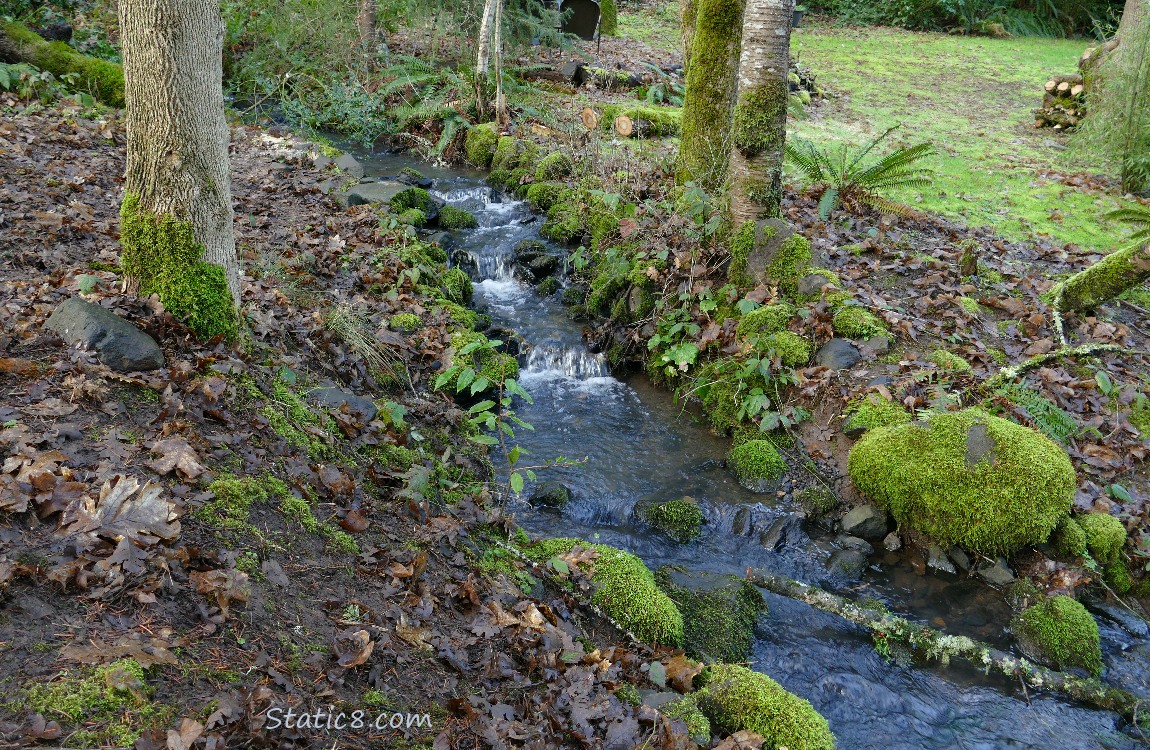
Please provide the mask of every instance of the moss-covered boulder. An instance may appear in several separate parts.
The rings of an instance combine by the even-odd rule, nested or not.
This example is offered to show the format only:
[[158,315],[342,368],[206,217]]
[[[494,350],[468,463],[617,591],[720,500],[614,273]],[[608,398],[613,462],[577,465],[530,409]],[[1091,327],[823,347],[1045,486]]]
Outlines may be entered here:
[[702,746],[706,746],[710,742],[711,734],[711,727],[710,722],[706,716],[698,707],[694,694],[689,694],[681,698],[668,703],[659,709],[665,716],[683,721],[686,726],[688,734],[692,741]]
[[872,312],[858,305],[842,305],[833,316],[832,322],[836,336],[854,339],[863,339],[878,336],[889,336],[890,332],[882,321]]
[[495,123],[485,123],[473,127],[468,130],[465,140],[465,153],[469,162],[478,168],[485,169],[491,166],[499,140],[498,128]]
[[905,406],[898,402],[884,399],[874,393],[851,404],[846,411],[846,420],[844,424],[844,432],[849,437],[857,437],[872,429],[907,423],[911,421],[911,415]]
[[563,184],[558,182],[537,182],[530,185],[527,190],[526,197],[531,206],[537,210],[547,212],[559,201],[564,192],[569,189]]
[[711,723],[713,729],[728,733],[746,730],[762,735],[765,740],[764,747],[783,748],[790,750],[835,750],[835,739],[826,721],[809,702],[790,693],[769,677],[740,666],[722,664],[709,667],[709,680],[705,688],[697,693],[696,702]]
[[553,151],[539,161],[534,174],[535,180],[539,182],[554,180],[571,175],[574,170],[574,162],[571,156],[565,151]]
[[1093,674],[1099,674],[1103,668],[1099,633],[1096,621],[1083,605],[1069,596],[1059,595],[1038,602],[1025,609],[1015,621],[1014,628],[1023,649],[1039,660],[1051,664],[1060,670],[1070,668],[1081,668]]
[[782,293],[792,298],[797,294],[799,281],[807,275],[813,258],[809,240],[795,233],[785,222],[775,219],[768,219],[759,222],[747,221],[734,232],[729,243],[731,258],[728,270],[728,279],[739,288],[752,288],[761,284],[776,284]]
[[672,539],[680,543],[687,543],[699,535],[705,519],[701,510],[693,498],[685,497],[678,499],[648,505],[640,509],[639,514],[644,521]]
[[561,191],[547,213],[547,219],[540,231],[540,235],[558,242],[566,243],[572,242],[582,236],[584,224],[581,204],[579,203],[576,191],[572,190]]
[[759,339],[785,330],[789,322],[796,315],[797,310],[794,306],[787,303],[778,303],[760,307],[746,314],[740,319],[736,329],[739,336],[745,340]]
[[1104,565],[1109,565],[1118,561],[1126,540],[1127,535],[1126,528],[1120,520],[1113,516],[1103,513],[1090,513],[1078,517],[1078,522],[1084,533],[1086,546],[1093,558]]
[[[467,362],[457,362],[458,355],[453,355],[451,365],[464,364],[473,368],[479,376],[487,379],[492,389],[507,378],[519,378],[519,363],[515,357],[489,348],[481,348],[471,352],[467,357]],[[467,345],[485,337],[473,331],[460,331],[451,337],[451,347],[457,353]],[[443,387],[450,392],[455,392],[458,379],[456,375],[444,383]],[[446,306],[454,303],[446,303]]]
[[742,485],[752,491],[762,493],[773,491],[776,484],[786,471],[786,463],[774,445],[766,440],[750,440],[732,449],[727,458],[728,465]]
[[1077,484],[1073,468],[1064,450],[1041,433],[974,408],[932,416],[928,422],[916,422],[879,428],[866,433],[852,448],[848,460],[850,476],[860,491],[887,509],[900,524],[925,533],[944,547],[955,545],[988,556],[1009,554],[1025,546],[1045,542],[1070,509]]
[[692,658],[709,662],[741,662],[746,660],[754,641],[754,625],[758,616],[766,611],[766,602],[756,587],[744,579],[733,576],[663,567],[656,571],[656,580],[661,588],[673,601],[683,615],[685,652]]
[[448,300],[461,305],[468,304],[473,298],[473,285],[468,275],[462,269],[455,267],[447,270],[441,278],[441,289]]
[[477,228],[478,222],[474,214],[466,210],[451,206],[445,206],[440,209],[438,221],[439,226],[443,229],[450,230],[470,228]]
[[811,355],[811,344],[801,336],[791,331],[781,331],[757,340],[756,351],[760,354],[765,355],[770,354],[778,358],[781,363],[789,367],[803,367],[809,362]]
[[971,364],[961,357],[943,349],[937,349],[929,355],[928,360],[947,373],[958,375],[970,375],[973,371]]
[[659,589],[651,572],[637,556],[606,545],[588,543],[574,538],[551,538],[523,548],[524,552],[534,560],[543,563],[553,558],[570,552],[577,546],[597,553],[598,557],[578,565],[590,574],[594,590],[592,601],[617,623],[647,644],[683,647],[683,618],[673,602]]

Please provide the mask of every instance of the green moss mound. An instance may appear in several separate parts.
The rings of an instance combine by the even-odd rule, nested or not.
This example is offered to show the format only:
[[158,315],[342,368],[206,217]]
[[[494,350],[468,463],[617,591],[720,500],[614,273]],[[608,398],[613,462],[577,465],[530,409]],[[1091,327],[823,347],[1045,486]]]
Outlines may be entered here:
[[473,285],[468,275],[461,268],[449,268],[442,276],[441,287],[448,300],[460,305],[469,304],[473,297]]
[[832,322],[836,335],[852,339],[864,339],[879,336],[889,336],[890,332],[879,318],[872,312],[862,307],[855,305],[844,305],[834,314]]
[[805,700],[790,693],[769,677],[740,666],[722,664],[711,667],[707,686],[697,694],[697,703],[710,720],[713,728],[729,734],[744,729],[761,735],[765,738],[764,747],[785,748],[789,750],[835,750],[835,739],[825,719]]
[[1126,528],[1118,518],[1104,513],[1090,513],[1078,517],[1078,522],[1084,533],[1087,547],[1092,557],[1104,565],[1108,565],[1118,562],[1127,537]]
[[794,306],[786,303],[779,303],[760,307],[744,315],[739,321],[737,328],[737,334],[744,339],[748,340],[763,337],[784,331],[791,319],[795,316],[797,311]]
[[32,685],[28,690],[25,709],[48,717],[65,719],[68,724],[87,726],[68,735],[66,744],[70,747],[104,746],[131,747],[147,725],[164,718],[164,707],[150,703],[151,688],[146,684],[144,668],[135,659],[121,659],[102,666],[85,668],[64,674],[63,678],[49,683]]
[[686,572],[662,567],[656,574],[656,580],[683,614],[685,651],[690,658],[711,662],[742,662],[748,657],[754,642],[754,624],[759,615],[767,610],[766,602],[756,587],[748,581],[732,576]]
[[571,175],[574,170],[574,162],[571,156],[565,151],[554,151],[546,156],[538,163],[534,175],[536,181],[541,182],[554,180]]
[[557,242],[568,243],[580,238],[583,234],[583,224],[582,207],[578,200],[575,191],[568,190],[560,193],[556,200],[547,213],[547,219],[540,231],[541,235]]
[[699,535],[705,519],[701,510],[692,498],[683,498],[650,505],[642,509],[641,516],[644,521],[679,543],[687,543]]
[[758,341],[757,350],[761,352],[773,352],[783,364],[789,367],[800,367],[805,365],[809,362],[811,354],[811,346],[809,342],[799,335],[790,331],[781,331]]
[[1068,516],[1061,521],[1051,537],[1051,542],[1056,555],[1063,559],[1074,559],[1084,557],[1088,551],[1086,534],[1081,525],[1073,518]]
[[1061,595],[1042,600],[1023,611],[1016,624],[1021,636],[1032,641],[1059,670],[1074,667],[1083,669],[1095,675],[1102,673],[1102,660],[1097,623],[1083,605],[1069,596]]
[[416,208],[410,208],[399,213],[398,218],[401,223],[409,225],[413,227],[421,227],[426,224],[427,218],[425,211]]
[[438,223],[441,228],[448,230],[474,228],[478,227],[478,222],[474,214],[466,210],[451,206],[444,206],[439,213]]
[[423,323],[422,319],[417,315],[413,313],[400,313],[391,317],[389,321],[389,326],[392,330],[405,333],[410,333],[418,329]]
[[125,106],[123,69],[121,65],[81,54],[63,41],[49,42],[20,23],[0,21],[0,36],[6,37],[16,51],[18,57],[40,69],[51,73],[58,78],[73,73],[79,75],[75,86],[77,90],[90,93],[96,98],[113,107]]
[[660,710],[669,718],[682,720],[685,724],[690,738],[698,744],[704,746],[709,743],[711,736],[711,727],[710,722],[706,716],[698,707],[693,694],[688,694],[682,698],[665,704]]
[[417,209],[425,213],[429,212],[433,205],[433,199],[427,190],[417,187],[408,187],[392,197],[389,203],[390,207],[397,213],[402,213],[411,209]]
[[121,266],[125,275],[139,280],[139,291],[142,296],[157,294],[167,311],[184,322],[201,339],[210,339],[218,336],[232,340],[238,332],[238,316],[223,267],[201,261],[205,249],[195,238],[192,225],[173,216],[157,216],[141,209],[138,195],[127,194],[121,207],[121,242],[123,249]]
[[[517,359],[510,355],[489,349],[480,349],[467,356],[472,359],[467,364],[473,368],[481,376],[487,379],[493,388],[506,379],[519,377],[519,365]],[[481,334],[471,331],[462,331],[451,337],[451,345],[454,350],[458,351],[473,341],[485,338]],[[453,378],[448,382],[444,384],[444,389],[455,393],[457,378]]]
[[[879,428],[866,433],[852,448],[848,460],[850,476],[860,491],[890,511],[899,523],[925,533],[943,546],[956,545],[987,556],[1011,553],[1027,545],[1044,542],[1070,509],[1077,484],[1074,470],[1064,450],[1040,433],[977,409],[937,414],[926,423],[918,422]],[[990,455],[976,455],[978,446],[991,446]]]
[[465,140],[464,148],[467,159],[471,164],[481,169],[485,169],[491,166],[499,140],[498,129],[495,123],[486,123],[472,127],[468,130]]
[[857,401],[848,407],[846,428],[850,430],[861,429],[865,431],[888,426],[904,424],[911,421],[911,415],[903,404],[873,395]]
[[964,359],[948,351],[942,349],[938,349],[931,353],[928,359],[945,372],[961,375],[970,375],[973,371],[971,364]]
[[591,578],[595,590],[591,600],[620,625],[628,630],[646,644],[683,647],[683,617],[669,598],[657,587],[653,574],[637,556],[606,545],[587,543],[575,538],[552,538],[524,548],[524,552],[533,559],[542,562],[571,551],[576,545],[594,550],[600,554],[592,563],[593,571]]
[[766,440],[750,440],[732,449],[727,458],[729,466],[742,485],[760,488],[777,480],[787,471],[786,463],[774,445]]
[[547,212],[559,202],[564,192],[569,189],[563,184],[556,182],[535,182],[528,187],[526,195],[528,202],[537,210]]
[[767,266],[767,275],[776,282],[783,293],[790,297],[797,295],[798,281],[804,276],[812,261],[813,257],[809,240],[802,235],[796,234],[784,241]]

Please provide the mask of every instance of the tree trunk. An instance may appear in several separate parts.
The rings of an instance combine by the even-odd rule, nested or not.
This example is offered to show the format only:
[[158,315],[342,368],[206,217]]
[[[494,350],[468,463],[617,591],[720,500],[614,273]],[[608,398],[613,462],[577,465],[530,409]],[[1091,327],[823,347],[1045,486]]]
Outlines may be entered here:
[[[359,31],[361,45],[366,53],[370,56],[374,54],[376,45],[376,30],[377,4],[376,0],[359,0],[359,8],[357,16],[357,24]],[[369,66],[372,64],[369,56]]]
[[734,113],[729,169],[732,226],[764,218],[777,218],[781,211],[783,148],[785,141],[790,68],[789,53],[790,30],[794,0],[747,0],[743,23],[742,46],[738,74],[738,98]]
[[222,80],[222,44],[224,28],[217,0],[119,0],[119,13],[125,76],[127,159],[124,202],[121,211],[122,264],[128,285],[143,294],[157,294],[169,312],[186,321],[192,331],[201,337],[234,336],[237,329],[241,265],[235,246],[228,157],[229,131],[224,115]]
[[485,0],[484,8],[479,31],[476,76],[476,92],[477,114],[480,122],[484,122],[488,119],[489,105],[487,93],[491,56],[491,44],[497,13],[497,6],[500,0]]
[[677,179],[680,184],[693,181],[712,193],[725,183],[731,145],[730,135],[737,84],[737,75],[745,0],[697,0],[698,9],[695,34],[691,48],[691,66],[687,75]]
[[1113,253],[1097,263],[1067,279],[1057,292],[1058,309],[1064,312],[1090,310],[1107,301],[1150,278],[1150,244],[1135,246]]
[[680,8],[681,22],[681,36],[683,48],[683,74],[685,78],[689,69],[692,45],[694,39],[697,21],[698,5],[699,0],[681,0]]

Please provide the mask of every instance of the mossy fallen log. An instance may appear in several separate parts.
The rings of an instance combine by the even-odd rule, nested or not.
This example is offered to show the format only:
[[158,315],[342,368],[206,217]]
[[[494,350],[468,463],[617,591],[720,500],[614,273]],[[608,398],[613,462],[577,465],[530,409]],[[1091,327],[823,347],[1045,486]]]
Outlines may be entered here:
[[869,608],[818,588],[760,570],[748,568],[747,580],[772,593],[802,602],[822,611],[833,614],[870,630],[876,638],[904,644],[924,660],[946,666],[952,661],[964,661],[988,674],[992,672],[1021,681],[1028,688],[1057,693],[1085,705],[1116,712],[1128,721],[1134,722],[1145,713],[1150,703],[1126,691],[1103,684],[1100,680],[1048,669],[965,636],[949,635],[930,627],[914,623],[880,608]]
[[1150,244],[1139,246],[1135,245],[1113,253],[1086,269],[1072,276],[1055,288],[1054,293],[1057,307],[1060,312],[1083,311],[1090,310],[1118,296],[1150,278]]
[[99,100],[113,107],[124,107],[124,79],[121,65],[81,54],[62,41],[47,41],[20,23],[0,21],[0,62],[24,62],[51,73],[58,78],[71,74],[79,76],[73,85],[77,90],[89,92]]

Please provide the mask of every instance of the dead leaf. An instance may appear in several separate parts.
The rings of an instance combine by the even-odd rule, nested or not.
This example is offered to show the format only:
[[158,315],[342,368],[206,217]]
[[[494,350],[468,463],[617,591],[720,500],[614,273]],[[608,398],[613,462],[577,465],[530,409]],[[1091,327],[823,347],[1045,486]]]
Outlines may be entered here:
[[169,438],[150,445],[151,452],[160,454],[160,458],[147,462],[147,466],[162,476],[177,470],[187,479],[195,479],[207,469],[199,463],[197,455],[184,438]]
[[178,730],[168,730],[167,735],[167,746],[168,750],[189,750],[193,744],[202,734],[205,726],[197,721],[184,717]]
[[222,614],[227,617],[229,604],[233,601],[240,602],[247,602],[250,594],[248,590],[248,574],[234,569],[224,570],[217,569],[203,572],[198,571],[190,573],[189,578],[198,594],[213,595]]
[[99,535],[118,541],[127,538],[145,545],[155,544],[159,539],[171,541],[180,534],[179,511],[175,504],[163,497],[164,489],[160,486],[149,482],[141,487],[136,478],[119,475],[102,485],[98,500],[93,501],[90,495],[85,495],[65,511],[60,524],[68,533]]
[[334,652],[338,658],[338,662],[341,667],[346,668],[357,666],[364,664],[372,654],[375,644],[367,631],[363,629],[355,630],[348,629],[337,634],[334,640]]

